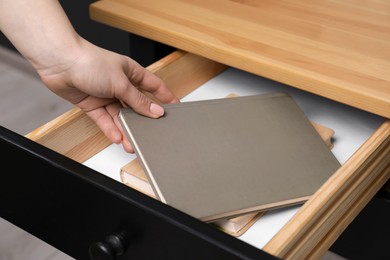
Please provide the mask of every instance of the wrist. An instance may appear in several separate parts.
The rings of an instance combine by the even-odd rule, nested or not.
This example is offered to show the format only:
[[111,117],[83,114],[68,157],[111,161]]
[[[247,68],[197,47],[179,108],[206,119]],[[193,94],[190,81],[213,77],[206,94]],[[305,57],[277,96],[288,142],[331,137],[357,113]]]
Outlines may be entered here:
[[57,74],[65,71],[68,69],[82,56],[83,52],[82,50],[84,45],[87,44],[85,40],[76,33],[72,34],[65,41],[54,43],[52,42],[49,46],[35,55],[30,57],[26,57],[36,70],[41,77]]

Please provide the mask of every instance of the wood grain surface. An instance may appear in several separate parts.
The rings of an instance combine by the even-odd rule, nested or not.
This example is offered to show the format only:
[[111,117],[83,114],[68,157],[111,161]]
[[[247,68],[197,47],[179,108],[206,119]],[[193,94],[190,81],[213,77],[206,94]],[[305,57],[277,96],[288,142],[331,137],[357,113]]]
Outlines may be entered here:
[[92,19],[100,22],[213,60],[234,67],[290,85],[385,117],[390,118],[390,2],[386,0],[348,0],[344,1],[318,0],[309,1],[299,0],[266,1],[246,0],[142,0],[102,0],[91,4],[90,13]]

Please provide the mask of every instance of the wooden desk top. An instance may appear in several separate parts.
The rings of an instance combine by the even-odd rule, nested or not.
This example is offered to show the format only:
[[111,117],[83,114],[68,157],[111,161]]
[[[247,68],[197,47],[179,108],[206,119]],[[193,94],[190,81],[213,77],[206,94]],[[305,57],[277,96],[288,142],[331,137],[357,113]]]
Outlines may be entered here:
[[356,0],[336,1],[316,0],[312,1],[298,0],[268,1],[244,0],[141,0],[102,0],[92,4],[90,13],[92,19],[159,42],[268,78],[386,117],[390,119],[390,2],[386,0],[374,0],[362,1]]

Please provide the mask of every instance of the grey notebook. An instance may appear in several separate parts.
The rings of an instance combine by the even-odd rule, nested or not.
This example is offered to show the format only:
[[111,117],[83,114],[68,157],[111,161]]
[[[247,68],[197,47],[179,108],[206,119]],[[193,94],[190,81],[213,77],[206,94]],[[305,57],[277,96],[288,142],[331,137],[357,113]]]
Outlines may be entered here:
[[341,166],[292,97],[284,93],[266,94],[242,97],[186,102],[175,104],[163,105],[166,111],[164,116],[158,119],[151,119],[138,114],[129,108],[123,108],[118,116],[158,198],[163,202],[199,219],[207,222],[251,212],[276,208],[303,203]]

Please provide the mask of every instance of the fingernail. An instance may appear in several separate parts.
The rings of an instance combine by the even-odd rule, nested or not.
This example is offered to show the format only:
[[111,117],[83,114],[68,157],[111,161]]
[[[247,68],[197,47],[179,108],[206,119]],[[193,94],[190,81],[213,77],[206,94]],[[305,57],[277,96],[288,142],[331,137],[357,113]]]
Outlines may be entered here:
[[158,116],[162,116],[164,113],[164,109],[160,106],[154,103],[153,102],[150,106],[150,110],[154,115]]

